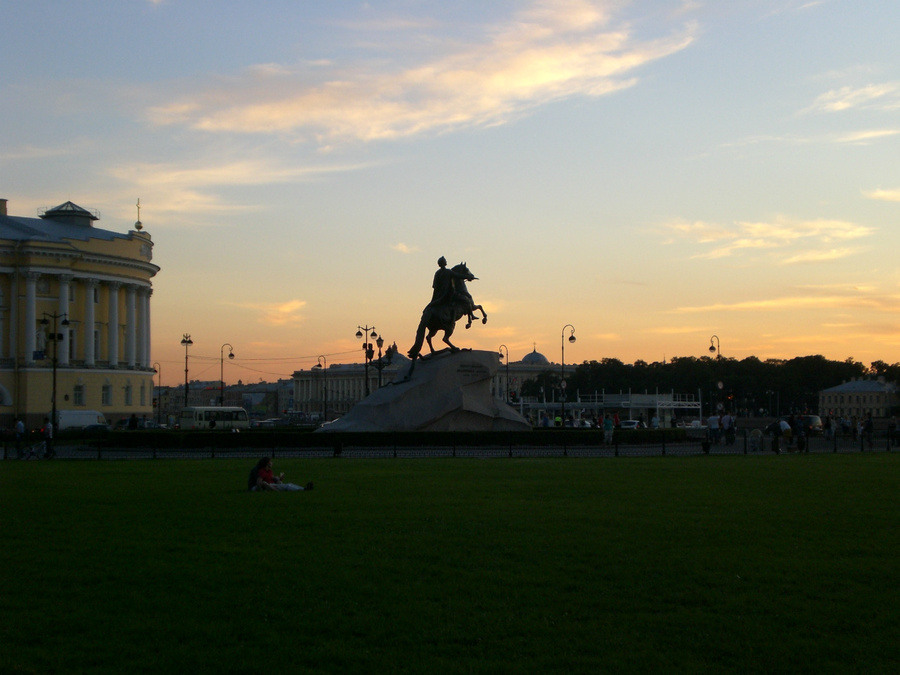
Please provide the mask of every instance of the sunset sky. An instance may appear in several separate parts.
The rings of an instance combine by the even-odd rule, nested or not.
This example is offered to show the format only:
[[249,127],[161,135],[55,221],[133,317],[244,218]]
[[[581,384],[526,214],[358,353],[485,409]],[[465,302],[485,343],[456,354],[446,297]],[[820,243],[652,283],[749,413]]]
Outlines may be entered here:
[[565,345],[567,363],[612,357],[628,362],[706,355],[714,333],[725,357],[787,358],[816,354],[837,360],[900,360],[900,2],[847,0],[431,1],[348,2],[199,0],[95,0],[87,3],[14,0],[2,4],[0,196],[9,199],[9,215],[28,216],[68,200],[101,213],[100,227],[126,233],[139,215],[155,244],[152,351],[166,385],[184,382],[183,332],[192,335],[190,379],[218,380],[221,345],[233,344],[236,359],[225,364],[225,382],[275,380],[326,357],[329,364],[361,360],[357,326],[368,324],[404,352],[411,346],[439,256],[467,264],[479,279],[468,286],[490,320],[455,334],[458,346],[495,350],[504,343],[515,362],[534,348],[559,363],[562,328],[574,324],[577,343]]

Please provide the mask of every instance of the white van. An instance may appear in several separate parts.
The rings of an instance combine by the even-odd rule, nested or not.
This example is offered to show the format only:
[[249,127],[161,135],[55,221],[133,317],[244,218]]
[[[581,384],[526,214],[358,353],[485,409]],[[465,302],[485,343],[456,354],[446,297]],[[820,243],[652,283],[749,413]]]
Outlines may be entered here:
[[107,422],[103,414],[93,410],[57,410],[58,420],[57,431],[79,429],[93,425],[107,425]]
[[208,406],[210,407],[189,407],[182,410],[179,423],[182,430],[210,429],[224,430],[237,429],[247,429],[250,425],[249,417],[247,411],[240,407]]

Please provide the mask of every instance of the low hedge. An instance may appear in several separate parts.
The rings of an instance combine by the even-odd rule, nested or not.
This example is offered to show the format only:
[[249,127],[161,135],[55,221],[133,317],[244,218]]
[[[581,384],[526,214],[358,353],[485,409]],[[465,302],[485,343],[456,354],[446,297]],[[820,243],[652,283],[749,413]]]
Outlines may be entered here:
[[[597,446],[603,444],[603,431],[595,429],[577,429],[539,428],[529,431],[501,432],[334,432],[314,434],[307,430],[289,429],[253,430],[236,433],[224,431],[136,431],[112,432],[103,438],[83,439],[91,446],[101,448],[135,449],[139,448],[172,449],[303,448],[340,447],[413,447],[428,446],[451,447],[516,446]],[[681,443],[689,440],[684,429],[646,429],[615,432],[614,443],[625,445],[660,445],[668,443]]]

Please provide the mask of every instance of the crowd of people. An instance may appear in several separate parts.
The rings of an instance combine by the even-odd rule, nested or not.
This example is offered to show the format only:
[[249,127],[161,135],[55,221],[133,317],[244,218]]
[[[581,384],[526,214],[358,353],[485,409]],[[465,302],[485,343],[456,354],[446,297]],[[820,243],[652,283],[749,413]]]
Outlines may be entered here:
[[723,442],[727,445],[734,445],[736,438],[736,423],[735,419],[730,412],[721,412],[709,416],[707,420],[707,426],[710,443],[718,445]]
[[[854,442],[859,442],[870,449],[874,448],[875,426],[872,413],[868,413],[864,416],[835,416],[831,414],[824,417],[821,424],[821,432],[826,440],[834,440],[837,436],[849,437]],[[808,451],[808,437],[819,432],[818,426],[811,428],[806,421],[810,416],[792,414],[769,425],[765,431],[773,438],[773,449],[779,449],[782,445],[787,451],[795,447],[799,451]],[[887,439],[891,446],[899,445],[897,417],[892,415],[887,425]]]
[[[855,441],[862,439],[871,449],[874,443],[874,421],[870,412],[864,418],[855,416],[846,417],[829,415],[823,420],[823,431],[827,439],[832,439],[838,434],[851,437]],[[896,438],[897,426],[896,417],[892,417],[888,424],[888,434],[892,444],[896,444]]]
[[16,455],[17,459],[38,459],[42,457],[48,459],[57,455],[53,446],[54,434],[54,427],[49,418],[45,417],[39,432],[38,442],[29,441],[24,423],[20,416],[14,420],[13,430]]

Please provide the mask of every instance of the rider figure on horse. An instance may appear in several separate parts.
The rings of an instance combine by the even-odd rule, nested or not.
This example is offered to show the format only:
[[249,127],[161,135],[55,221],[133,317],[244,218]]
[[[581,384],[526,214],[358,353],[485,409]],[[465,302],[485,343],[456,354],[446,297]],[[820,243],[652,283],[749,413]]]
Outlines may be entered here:
[[466,275],[453,269],[448,269],[445,257],[441,256],[437,262],[439,268],[435,273],[433,281],[433,296],[429,306],[433,306],[451,302],[456,298],[464,301],[466,297],[458,293],[455,289],[454,279],[469,280]]
[[477,278],[470,272],[465,263],[461,263],[452,268],[447,268],[447,260],[442,256],[438,261],[439,268],[434,276],[432,301],[425,307],[417,330],[415,343],[408,353],[413,362],[418,356],[426,339],[430,350],[434,354],[432,339],[437,331],[444,331],[443,342],[453,351],[460,351],[449,341],[456,323],[463,315],[468,317],[467,329],[471,326],[475,311],[480,311],[482,315],[482,323],[486,323],[487,317],[482,307],[475,304],[466,287],[466,283]]

